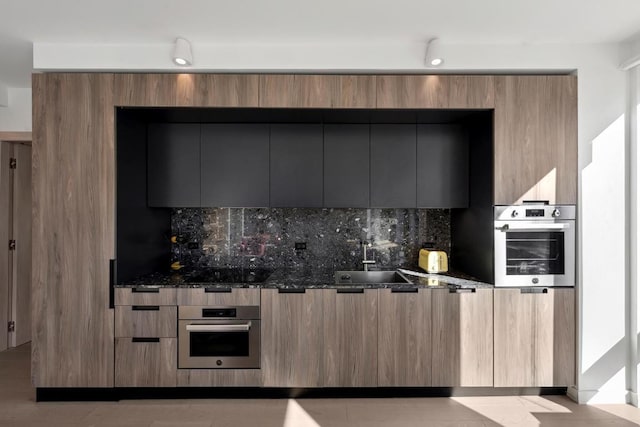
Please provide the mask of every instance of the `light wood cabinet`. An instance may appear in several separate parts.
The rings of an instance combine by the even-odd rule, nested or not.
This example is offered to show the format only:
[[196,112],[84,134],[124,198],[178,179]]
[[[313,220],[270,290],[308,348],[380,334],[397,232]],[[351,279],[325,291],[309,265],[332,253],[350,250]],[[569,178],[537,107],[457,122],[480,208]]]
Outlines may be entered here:
[[114,295],[115,305],[122,305],[126,306],[139,305],[152,305],[167,306],[176,305],[177,301],[177,288],[157,287],[132,287],[130,288],[116,288],[114,291]]
[[187,288],[177,289],[177,303],[181,306],[187,305],[204,306],[246,306],[250,305],[255,306],[260,305],[260,294],[261,292],[259,288],[205,288]]
[[494,386],[502,387],[571,386],[575,381],[575,289],[560,289],[535,289],[533,294],[531,289],[494,289]]
[[109,307],[109,260],[114,258],[115,214],[114,195],[115,175],[113,74],[64,74],[53,73],[33,75],[33,225],[32,314],[33,328],[32,351],[32,380],[35,387],[111,387],[114,383],[114,313]]
[[376,76],[330,75],[261,75],[260,80],[260,107],[313,108],[375,108],[375,86]]
[[143,305],[141,306],[115,306],[115,337],[177,337],[177,306],[155,306]]
[[177,338],[116,338],[115,343],[115,387],[175,387],[177,371]]
[[262,371],[259,369],[179,369],[177,373],[177,387],[256,387],[262,385]]
[[577,200],[577,78],[573,76],[495,76],[495,83],[494,204],[499,205],[519,204],[524,200],[547,200],[551,203],[562,204],[575,204]]
[[416,289],[416,292],[400,292],[389,289],[379,289],[378,314],[378,386],[430,386],[432,382],[432,358],[431,339],[432,331],[431,308],[432,291],[428,289]]
[[261,340],[263,384],[266,387],[317,387],[322,385],[323,323],[323,289],[308,289],[303,293],[282,293],[276,289],[261,289]]
[[433,289],[432,294],[432,385],[438,387],[470,386],[477,387],[489,387],[493,385],[493,289],[461,289],[457,290],[441,289]]
[[323,327],[324,345],[320,353],[324,355],[323,368],[323,380],[322,385],[328,387],[372,387],[377,385],[378,295],[378,289],[325,289],[323,293],[324,314],[322,323]]

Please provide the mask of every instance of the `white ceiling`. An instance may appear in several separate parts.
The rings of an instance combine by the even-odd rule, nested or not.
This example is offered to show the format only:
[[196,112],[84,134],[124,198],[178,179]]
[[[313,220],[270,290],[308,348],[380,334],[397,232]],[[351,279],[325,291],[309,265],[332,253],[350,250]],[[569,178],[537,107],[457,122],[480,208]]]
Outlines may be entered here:
[[113,0],[100,2],[76,0],[0,0],[0,82],[10,87],[30,87],[33,43],[72,44],[148,44],[171,43],[177,35],[187,38],[194,44],[233,44],[378,43],[382,42],[413,43],[438,35],[445,44],[528,44],[619,43],[636,36],[640,30],[640,0],[407,0],[226,0]]

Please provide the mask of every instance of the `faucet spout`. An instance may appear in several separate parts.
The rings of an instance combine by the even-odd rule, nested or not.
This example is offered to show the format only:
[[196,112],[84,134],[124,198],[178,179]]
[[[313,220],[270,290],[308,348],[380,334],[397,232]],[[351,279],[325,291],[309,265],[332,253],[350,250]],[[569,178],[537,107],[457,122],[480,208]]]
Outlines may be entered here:
[[364,271],[368,271],[369,265],[373,265],[377,262],[374,260],[368,260],[367,257],[367,246],[371,246],[371,243],[370,243],[365,240],[366,241],[362,241],[363,255],[363,257],[362,262]]

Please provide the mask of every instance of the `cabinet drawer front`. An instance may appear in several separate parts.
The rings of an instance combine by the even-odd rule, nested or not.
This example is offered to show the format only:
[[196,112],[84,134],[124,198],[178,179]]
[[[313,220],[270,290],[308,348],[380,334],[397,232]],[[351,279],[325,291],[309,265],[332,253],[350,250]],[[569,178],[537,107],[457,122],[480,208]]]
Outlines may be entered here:
[[177,338],[159,338],[155,340],[143,339],[134,342],[135,338],[116,338],[115,343],[115,387],[175,387],[177,372]]
[[115,291],[115,305],[176,305],[176,293],[177,289],[173,288],[117,288]]
[[146,306],[116,306],[115,311],[115,337],[177,337],[177,306]]
[[260,290],[257,288],[248,289],[248,288],[213,289],[199,288],[189,288],[187,289],[178,289],[177,300],[179,305],[214,306],[260,305]]
[[255,387],[262,386],[262,371],[259,369],[179,369],[177,376],[177,385],[180,387]]

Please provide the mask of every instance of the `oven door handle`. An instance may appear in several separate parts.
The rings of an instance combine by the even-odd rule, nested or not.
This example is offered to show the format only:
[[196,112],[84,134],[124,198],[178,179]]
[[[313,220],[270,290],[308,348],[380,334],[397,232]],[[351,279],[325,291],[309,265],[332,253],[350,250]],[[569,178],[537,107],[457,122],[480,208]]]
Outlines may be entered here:
[[560,223],[548,224],[544,225],[524,224],[519,224],[505,224],[499,227],[495,227],[496,230],[504,232],[511,230],[529,230],[534,231],[557,230],[561,230],[569,228],[569,224]]
[[251,327],[251,321],[243,324],[215,324],[217,325],[209,324],[190,324],[186,325],[186,330],[196,332],[228,332],[249,331]]

